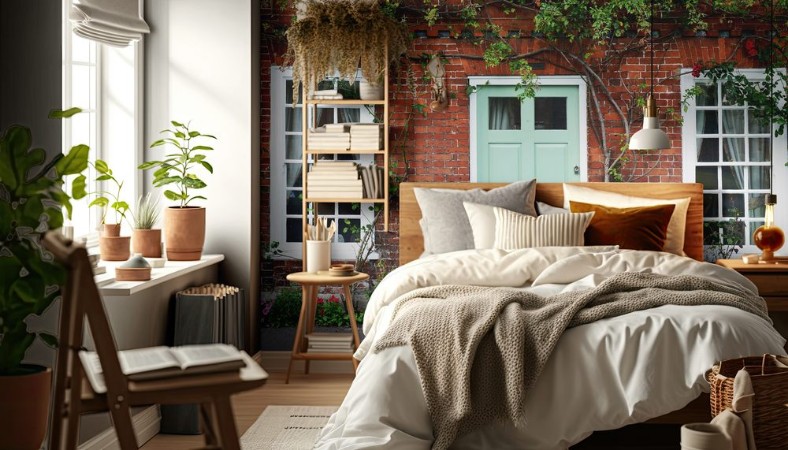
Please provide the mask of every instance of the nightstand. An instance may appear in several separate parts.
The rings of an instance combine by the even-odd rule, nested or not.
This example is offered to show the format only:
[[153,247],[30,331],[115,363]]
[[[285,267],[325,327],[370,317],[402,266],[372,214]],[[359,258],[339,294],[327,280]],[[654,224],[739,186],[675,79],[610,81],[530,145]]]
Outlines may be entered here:
[[334,276],[324,272],[313,273],[307,272],[300,272],[287,275],[287,280],[301,285],[303,289],[302,294],[302,306],[297,327],[293,348],[286,378],[286,385],[289,381],[293,360],[305,360],[305,373],[309,374],[309,360],[351,360],[355,369],[358,364],[352,353],[306,353],[306,340],[304,334],[312,333],[316,312],[316,299],[319,286],[342,286],[351,327],[354,352],[358,347],[360,342],[351,295],[350,286],[355,283],[367,280],[370,276],[360,272],[347,276]]

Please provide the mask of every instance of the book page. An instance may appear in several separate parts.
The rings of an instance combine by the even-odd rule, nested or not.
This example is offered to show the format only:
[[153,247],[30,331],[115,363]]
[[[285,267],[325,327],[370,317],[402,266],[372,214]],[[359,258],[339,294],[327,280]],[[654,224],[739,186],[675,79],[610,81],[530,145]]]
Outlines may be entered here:
[[203,365],[216,364],[230,361],[243,360],[242,355],[234,346],[223,344],[208,344],[206,345],[192,345],[176,347],[171,348],[171,352],[178,360],[182,369],[195,366]]
[[163,346],[129,350],[118,352],[118,356],[120,363],[122,372],[127,375],[151,371],[180,366],[179,362],[171,353],[170,348]]
[[85,351],[80,351],[79,356],[83,366],[84,372],[94,392],[98,394],[106,393],[106,387],[102,371],[102,368],[97,353]]

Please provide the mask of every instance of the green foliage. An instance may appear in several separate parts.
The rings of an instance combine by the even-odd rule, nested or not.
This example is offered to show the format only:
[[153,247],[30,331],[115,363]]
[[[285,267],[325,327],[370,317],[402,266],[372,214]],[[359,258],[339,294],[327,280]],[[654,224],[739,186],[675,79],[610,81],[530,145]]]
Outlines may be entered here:
[[[46,152],[40,148],[31,148],[32,134],[29,128],[21,126],[11,126],[0,136],[0,375],[20,373],[20,365],[28,348],[39,336],[47,345],[56,345],[56,339],[48,334],[29,331],[25,320],[32,315],[41,315],[60,294],[59,288],[65,281],[65,271],[40,244],[44,233],[62,227],[64,208],[69,218],[71,213],[71,200],[85,197],[85,178],[83,173],[87,166],[89,148],[84,145],[73,146],[66,155],[59,154],[46,163]],[[62,189],[66,177],[73,177],[71,196]],[[51,112],[50,117],[67,117],[73,110]]]
[[740,220],[741,212],[737,210],[733,210],[733,218],[726,220],[704,222],[704,235],[705,259],[710,262],[714,262],[718,259],[729,259],[742,248],[745,240],[745,224]]
[[[315,322],[317,326],[334,327],[350,327],[349,315],[346,307],[339,297],[331,295],[327,300],[318,299]],[[356,311],[355,313],[357,325],[363,322],[364,313]]]
[[159,219],[160,215],[159,197],[149,192],[144,196],[140,196],[137,201],[135,211],[133,214],[134,229],[151,229],[155,226]]
[[512,47],[505,41],[500,40],[490,44],[485,50],[483,54],[483,58],[487,67],[494,67],[499,65],[510,57],[513,53]]
[[290,286],[281,289],[277,294],[275,299],[264,304],[262,314],[263,326],[276,328],[285,327],[293,327],[297,325],[301,307],[301,288]]
[[190,190],[198,190],[206,187],[206,183],[193,172],[196,168],[201,167],[209,173],[213,173],[213,166],[206,161],[206,155],[200,152],[213,151],[213,147],[202,145],[194,145],[194,141],[198,139],[211,139],[216,140],[215,136],[201,133],[189,128],[189,123],[184,124],[176,121],[171,121],[173,128],[162,130],[161,134],[168,136],[152,143],[150,147],[170,146],[175,148],[176,152],[166,154],[164,159],[145,162],[137,168],[145,170],[155,169],[153,184],[156,188],[174,184],[177,191],[165,190],[163,195],[170,200],[180,202],[179,207],[186,207],[191,201],[206,198],[203,196],[190,194]]
[[115,211],[115,223],[119,223],[126,218],[126,213],[129,209],[129,204],[120,198],[122,189],[124,183],[116,178],[106,162],[102,160],[96,160],[95,163],[90,163],[99,175],[95,180],[103,183],[111,182],[112,189],[99,190],[90,194],[96,197],[90,202],[89,207],[98,207],[102,208],[102,213],[101,222],[105,224],[108,208]]

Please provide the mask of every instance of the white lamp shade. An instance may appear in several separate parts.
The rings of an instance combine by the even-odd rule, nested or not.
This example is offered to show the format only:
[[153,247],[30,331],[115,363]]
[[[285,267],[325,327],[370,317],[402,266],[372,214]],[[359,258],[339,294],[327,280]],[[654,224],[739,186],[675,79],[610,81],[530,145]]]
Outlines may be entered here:
[[657,117],[644,117],[644,128],[637,132],[631,137],[629,145],[629,150],[654,150],[667,149],[671,147],[670,140],[665,132],[659,128],[659,122]]

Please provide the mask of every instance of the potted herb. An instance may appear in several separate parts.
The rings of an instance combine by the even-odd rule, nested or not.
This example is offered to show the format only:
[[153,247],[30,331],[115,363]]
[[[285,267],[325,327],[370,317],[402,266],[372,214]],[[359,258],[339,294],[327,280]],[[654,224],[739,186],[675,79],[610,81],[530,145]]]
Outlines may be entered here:
[[149,192],[145,196],[141,196],[137,199],[135,210],[132,214],[134,228],[132,232],[132,244],[133,252],[142,254],[145,257],[159,258],[162,256],[161,245],[161,229],[155,229],[154,227],[158,222],[160,214],[159,201],[158,197]]
[[[59,154],[47,162],[45,150],[31,147],[32,137],[30,129],[23,126],[11,126],[3,132],[0,138],[0,337],[0,428],[0,448],[40,448],[46,432],[52,369],[23,363],[27,349],[39,338],[48,345],[56,346],[56,338],[50,334],[29,330],[26,321],[28,317],[41,315],[60,294],[58,286],[64,284],[66,272],[40,244],[44,233],[62,227],[64,211],[69,218],[72,210],[70,198],[78,199],[85,196],[86,177],[81,173],[86,169],[89,149],[86,145],[75,146],[66,154]],[[72,109],[65,112],[54,111],[49,117],[62,118],[75,114],[79,109]],[[73,176],[71,196],[61,188],[67,176]]]
[[[117,179],[105,161],[98,160],[91,164],[99,175],[95,181],[108,183],[112,185],[111,189],[100,190],[92,193],[95,197],[88,207],[102,207],[102,215],[101,219],[102,231],[99,241],[100,255],[102,260],[109,261],[124,261],[130,258],[130,236],[120,236],[123,221],[129,208],[129,204],[120,198],[123,185],[123,181]],[[106,219],[109,210],[114,210],[114,222],[107,223]]]
[[189,125],[171,120],[172,128],[160,132],[167,136],[152,143],[151,148],[166,146],[174,148],[175,152],[166,154],[163,160],[148,161],[138,167],[144,170],[155,169],[153,185],[159,187],[174,185],[175,190],[165,189],[164,194],[167,199],[179,203],[165,209],[164,220],[165,243],[167,252],[167,258],[171,260],[197,260],[201,258],[205,235],[205,208],[189,205],[192,201],[200,199],[205,200],[204,196],[194,195],[193,191],[206,187],[206,183],[197,176],[194,169],[201,168],[213,174],[213,168],[206,160],[206,155],[202,152],[214,150],[208,145],[195,145],[195,140],[216,139],[216,137],[190,129]]

